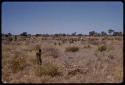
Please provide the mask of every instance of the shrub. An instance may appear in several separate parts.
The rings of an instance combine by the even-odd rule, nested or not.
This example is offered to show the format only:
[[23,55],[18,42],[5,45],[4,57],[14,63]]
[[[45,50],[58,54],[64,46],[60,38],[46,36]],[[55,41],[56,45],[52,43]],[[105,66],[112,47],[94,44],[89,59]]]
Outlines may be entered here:
[[98,51],[103,52],[104,50],[105,52],[107,48],[106,45],[101,45],[98,47]]
[[69,70],[68,75],[76,75],[78,73],[82,73],[81,69],[77,68],[71,70]]
[[58,45],[60,46],[61,44],[59,41]]
[[10,66],[12,70],[13,73],[16,73],[24,69],[24,68],[26,64],[26,62],[24,58],[16,55],[15,57],[14,55],[14,58],[11,62]]
[[90,45],[86,45],[86,46],[83,47],[85,48],[90,48],[91,46]]
[[53,44],[56,45],[56,42]]
[[38,66],[34,69],[36,70],[34,71],[37,76],[48,75],[53,77],[59,74],[58,69],[55,65],[51,64],[45,64],[47,65]]
[[67,52],[74,52],[79,51],[79,48],[77,47],[68,47],[64,50]]

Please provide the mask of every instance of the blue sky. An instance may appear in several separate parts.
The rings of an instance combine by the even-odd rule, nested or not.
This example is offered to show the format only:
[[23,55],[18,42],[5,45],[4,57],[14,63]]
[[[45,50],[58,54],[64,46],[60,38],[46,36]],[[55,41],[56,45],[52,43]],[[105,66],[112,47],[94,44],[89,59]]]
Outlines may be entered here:
[[89,32],[94,30],[98,32],[104,31],[108,32],[106,31],[111,28],[112,29],[116,31],[122,31],[123,33],[123,3],[121,2],[5,2],[3,3],[2,4],[2,33],[7,33],[9,32],[13,34],[19,34],[23,32],[26,32],[31,34],[42,33],[47,33],[51,34],[56,33],[71,33],[75,32],[84,34],[88,34]]

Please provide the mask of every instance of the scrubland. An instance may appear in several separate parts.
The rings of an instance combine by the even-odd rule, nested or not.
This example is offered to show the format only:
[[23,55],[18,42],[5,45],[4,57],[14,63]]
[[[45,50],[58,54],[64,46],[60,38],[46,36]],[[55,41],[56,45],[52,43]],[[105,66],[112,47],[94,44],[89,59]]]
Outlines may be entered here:
[[[89,37],[83,37],[84,40],[69,42],[69,40],[63,42],[60,40],[51,39],[47,39],[45,40],[40,37],[22,39],[17,38],[17,40],[14,40],[10,41],[6,39],[2,41],[2,82],[5,83],[121,83],[123,80],[123,37],[119,36],[109,36],[107,37],[93,37],[87,38]],[[41,54],[42,61],[42,65],[38,65],[37,62],[36,57],[36,53],[35,49],[36,45],[39,45],[42,51],[42,56]]]

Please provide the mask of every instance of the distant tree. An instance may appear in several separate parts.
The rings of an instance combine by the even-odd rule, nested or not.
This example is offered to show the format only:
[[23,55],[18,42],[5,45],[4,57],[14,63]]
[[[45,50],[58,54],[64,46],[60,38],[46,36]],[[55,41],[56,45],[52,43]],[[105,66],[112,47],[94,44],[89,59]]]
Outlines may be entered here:
[[61,36],[64,34],[60,33],[57,35]]
[[108,32],[110,36],[114,31],[113,29],[109,29]]
[[49,37],[49,34],[43,34],[44,37]]
[[96,33],[96,36],[101,36],[101,33]]
[[64,34],[63,32],[62,36],[66,36],[65,32]]
[[84,36],[81,34],[77,34],[77,36]]
[[122,36],[122,32],[113,32],[113,36]]
[[70,34],[66,34],[66,36],[70,36]]
[[27,34],[27,37],[31,38],[29,37],[33,36],[31,34]]
[[10,33],[8,33],[8,36],[12,36],[12,34]]
[[89,36],[94,36],[96,32],[94,31],[90,31],[89,34]]
[[72,36],[75,36],[76,34],[76,32],[72,33]]
[[101,36],[106,36],[108,34],[106,32],[102,31],[101,34]]
[[58,34],[54,34],[55,37],[58,37],[60,35]]
[[19,35],[21,36],[26,36],[27,38],[27,32],[24,32]]
[[121,32],[119,32],[119,35],[122,36],[124,34]]
[[37,34],[34,36],[39,37],[41,36],[41,34]]
[[4,37],[8,37],[8,34],[4,34],[2,33],[3,38]]
[[96,32],[95,31],[94,36],[99,36],[99,34],[100,33]]

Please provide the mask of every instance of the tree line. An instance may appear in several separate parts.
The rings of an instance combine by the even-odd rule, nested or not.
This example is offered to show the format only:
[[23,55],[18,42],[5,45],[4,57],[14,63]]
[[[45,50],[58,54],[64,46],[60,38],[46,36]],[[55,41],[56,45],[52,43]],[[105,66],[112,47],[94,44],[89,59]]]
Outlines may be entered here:
[[[59,37],[57,36],[121,36],[124,34],[122,32],[118,32],[112,29],[110,29],[109,28],[108,33],[104,31],[100,32],[101,33],[94,31],[90,31],[88,35],[82,34],[78,34],[75,32],[70,34],[60,33],[56,34],[58,33],[54,34],[34,34],[36,35],[29,34],[26,32],[24,32],[18,35],[14,35],[16,36],[23,36],[27,37],[36,36],[37,37],[42,36],[46,37],[51,36]],[[2,36],[9,37],[9,36],[13,36],[13,34],[9,33],[5,34],[2,33]]]

